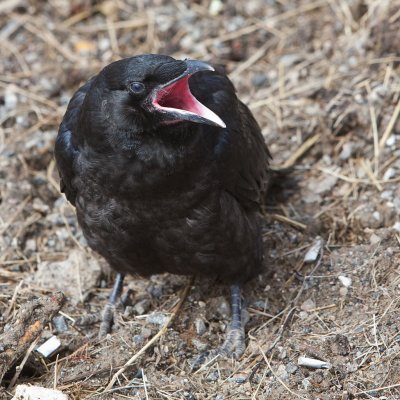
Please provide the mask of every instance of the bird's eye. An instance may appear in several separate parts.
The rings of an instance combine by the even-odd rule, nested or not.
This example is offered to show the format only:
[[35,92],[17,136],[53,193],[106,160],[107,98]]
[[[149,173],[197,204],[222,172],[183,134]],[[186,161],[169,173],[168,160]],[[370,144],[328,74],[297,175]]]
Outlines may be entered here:
[[143,83],[139,82],[132,82],[129,86],[129,90],[134,94],[142,94],[145,89],[145,87]]

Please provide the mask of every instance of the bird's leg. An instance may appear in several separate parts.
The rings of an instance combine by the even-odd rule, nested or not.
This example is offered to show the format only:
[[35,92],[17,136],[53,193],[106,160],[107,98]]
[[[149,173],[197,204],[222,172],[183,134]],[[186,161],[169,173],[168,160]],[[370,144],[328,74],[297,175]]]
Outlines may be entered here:
[[104,308],[101,322],[99,332],[99,338],[106,336],[111,330],[111,326],[112,324],[117,301],[121,294],[123,286],[124,274],[118,273],[115,280],[111,294],[110,294],[108,302]]
[[201,354],[195,361],[192,367],[193,369],[197,369],[203,364],[207,364],[213,360],[216,360],[221,357],[224,358],[228,358],[232,357],[238,359],[244,352],[246,347],[245,342],[245,325],[247,321],[244,317],[246,310],[241,298],[241,287],[239,284],[235,284],[230,287],[231,295],[231,305],[232,313],[231,320],[224,343],[219,347]]

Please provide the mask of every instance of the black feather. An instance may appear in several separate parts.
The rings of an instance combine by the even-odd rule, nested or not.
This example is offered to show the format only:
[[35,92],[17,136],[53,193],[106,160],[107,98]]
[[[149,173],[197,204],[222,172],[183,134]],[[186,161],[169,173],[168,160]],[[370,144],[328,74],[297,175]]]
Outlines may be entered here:
[[119,272],[147,275],[164,272],[181,274],[214,275],[227,282],[242,282],[254,277],[262,268],[263,250],[260,228],[259,211],[269,176],[268,160],[270,156],[258,125],[248,108],[237,99],[233,85],[225,75],[209,71],[195,73],[190,79],[190,89],[197,99],[221,118],[226,124],[226,128],[185,121],[171,124],[162,124],[158,116],[142,106],[126,89],[129,82],[136,81],[144,82],[149,92],[159,85],[175,78],[184,72],[184,63],[166,56],[146,55],[119,61],[110,65],[76,92],[69,105],[58,134],[55,150],[56,159],[61,179],[61,189],[76,208],[79,222],[90,246],[106,258],[112,267]]

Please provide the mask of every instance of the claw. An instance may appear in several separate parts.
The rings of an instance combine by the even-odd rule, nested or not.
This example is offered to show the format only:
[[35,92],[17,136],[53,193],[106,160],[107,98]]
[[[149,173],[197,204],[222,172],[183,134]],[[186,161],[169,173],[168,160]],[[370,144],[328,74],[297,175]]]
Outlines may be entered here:
[[239,359],[246,349],[245,338],[245,325],[247,321],[245,309],[241,299],[241,290],[240,285],[231,285],[231,296],[232,316],[230,325],[227,332],[225,341],[220,347],[205,352],[199,355],[194,361],[192,365],[192,370],[196,370],[205,365],[209,365],[221,358],[230,358]]
[[111,293],[108,302],[105,307],[103,311],[102,320],[100,326],[98,337],[101,338],[107,335],[111,331],[111,327],[113,322],[115,309],[116,307],[116,303],[121,294],[123,285],[124,275],[118,273]]

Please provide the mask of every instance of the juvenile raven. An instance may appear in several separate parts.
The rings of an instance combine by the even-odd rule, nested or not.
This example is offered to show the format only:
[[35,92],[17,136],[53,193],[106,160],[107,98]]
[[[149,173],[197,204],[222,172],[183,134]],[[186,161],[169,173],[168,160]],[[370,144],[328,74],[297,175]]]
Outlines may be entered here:
[[101,335],[109,332],[115,302],[120,293],[124,274],[148,275],[167,272],[177,274],[216,276],[221,282],[231,285],[232,319],[225,343],[207,356],[240,356],[244,350],[244,324],[242,320],[241,285],[257,275],[262,270],[263,252],[259,211],[269,176],[269,153],[258,125],[248,108],[237,98],[233,85],[225,75],[218,73],[207,63],[193,60],[176,60],[168,56],[148,54],[124,59],[110,64],[78,90],[72,98],[60,127],[55,147],[55,156],[61,180],[61,190],[76,208],[79,223],[90,247],[103,256],[118,274],[114,288],[105,310],[100,330]]

